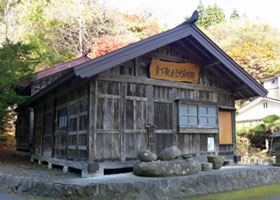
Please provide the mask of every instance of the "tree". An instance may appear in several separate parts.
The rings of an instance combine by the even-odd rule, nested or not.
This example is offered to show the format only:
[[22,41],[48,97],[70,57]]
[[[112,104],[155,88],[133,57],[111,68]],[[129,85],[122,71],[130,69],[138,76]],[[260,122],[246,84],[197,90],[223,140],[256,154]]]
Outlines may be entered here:
[[231,20],[239,19],[240,17],[240,16],[236,9],[234,8],[232,13],[230,17]]
[[32,78],[32,74],[34,67],[37,63],[37,59],[33,56],[34,50],[32,46],[19,43],[13,44],[9,43],[5,43],[0,50],[0,77],[1,75],[0,84],[0,134],[4,132],[7,127],[8,123],[10,117],[15,104],[22,103],[27,98],[16,93],[16,89],[21,79],[27,80]]
[[18,12],[17,8],[20,3],[19,1],[12,1],[4,0],[0,0],[0,33],[1,37],[0,42],[1,43],[9,41],[15,41],[17,42],[16,32],[18,31],[19,21],[20,12]]
[[126,41],[116,37],[107,35],[98,38],[94,38],[93,41],[93,43],[90,49],[88,56],[92,59],[99,57],[108,53],[112,51],[116,50],[129,44],[135,42],[133,41]]
[[[207,5],[209,6],[205,9],[203,5],[201,0],[200,0],[198,5],[197,9],[199,16],[198,21],[197,19],[196,25],[202,28],[203,28],[207,29],[209,26],[223,22],[226,22],[225,15],[222,9],[220,8],[215,4],[213,5],[215,6]],[[186,20],[188,18],[187,16]]]
[[153,15],[144,15],[140,13],[140,16],[133,14],[131,15],[123,14],[123,20],[122,20],[128,32],[134,36],[137,40],[146,38],[159,33],[163,30],[159,25],[156,19],[151,17]]
[[222,23],[220,22],[225,22],[225,16],[223,10],[220,8],[215,4],[214,4],[213,8],[210,4],[206,9],[205,12],[205,16],[203,22],[203,27],[206,28],[207,28],[212,25]]
[[242,67],[251,75],[256,79],[262,78],[266,76],[271,76],[280,71],[280,62],[279,58],[280,50],[280,35],[278,30],[266,24],[263,24],[258,21],[249,20],[248,18],[242,18],[235,20],[228,23],[218,24],[211,26],[205,31],[208,36],[213,40],[227,53]]
[[200,0],[197,8],[198,14],[198,19],[196,23],[197,26],[201,26],[201,27],[203,26],[203,22],[205,17],[205,9],[203,5],[201,0]]

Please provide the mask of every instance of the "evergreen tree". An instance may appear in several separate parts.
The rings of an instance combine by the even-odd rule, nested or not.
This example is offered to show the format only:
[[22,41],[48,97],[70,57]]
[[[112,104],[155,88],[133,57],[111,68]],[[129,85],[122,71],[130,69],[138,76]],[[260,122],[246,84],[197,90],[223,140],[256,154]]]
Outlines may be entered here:
[[236,9],[234,9],[230,17],[231,20],[239,19],[240,17],[240,16]]
[[16,93],[16,89],[21,79],[27,80],[32,78],[32,74],[34,67],[37,63],[37,59],[33,57],[34,53],[34,49],[31,45],[27,45],[20,43],[12,44],[8,42],[3,45],[0,49],[0,107],[0,136],[4,132],[8,124],[9,118],[12,117],[11,114],[15,104],[22,103],[27,98]]
[[196,23],[197,26],[203,26],[203,23],[205,15],[205,9],[203,5],[201,0],[200,0],[197,8],[198,14],[198,19]]
[[[227,21],[226,20],[225,17],[225,15],[222,9],[220,8],[215,4],[214,5],[214,6],[209,5],[206,9],[204,7],[201,0],[200,0],[198,5],[197,10],[199,14],[199,17],[196,23],[196,25],[202,28],[206,28],[206,29],[210,26],[216,24]],[[190,17],[186,17],[187,20]]]
[[206,8],[205,13],[205,17],[203,22],[203,26],[204,28],[208,28],[209,26],[223,22],[225,22],[225,16],[223,10],[220,8],[219,8],[215,3],[213,7],[210,5]]

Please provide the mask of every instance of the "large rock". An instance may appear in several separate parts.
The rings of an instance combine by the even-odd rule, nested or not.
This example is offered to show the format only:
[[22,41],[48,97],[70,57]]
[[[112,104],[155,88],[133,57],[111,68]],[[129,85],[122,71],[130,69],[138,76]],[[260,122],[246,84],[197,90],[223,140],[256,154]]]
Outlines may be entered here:
[[137,163],[134,167],[134,174],[136,175],[150,177],[160,177],[175,176],[179,176],[192,174],[197,173],[200,171],[200,166],[198,162],[194,160],[186,160],[176,159],[178,160],[166,161],[160,161],[160,160],[152,162],[141,162]]
[[216,170],[220,169],[223,165],[224,161],[224,157],[220,156],[209,156],[207,157],[208,161],[208,162],[213,163],[213,169]]
[[157,155],[153,153],[149,150],[142,150],[138,152],[137,157],[140,161],[147,162],[149,162],[157,160]]
[[175,159],[181,156],[182,153],[180,149],[179,150],[176,146],[173,146],[166,148],[159,153],[158,158],[161,160],[170,160]]

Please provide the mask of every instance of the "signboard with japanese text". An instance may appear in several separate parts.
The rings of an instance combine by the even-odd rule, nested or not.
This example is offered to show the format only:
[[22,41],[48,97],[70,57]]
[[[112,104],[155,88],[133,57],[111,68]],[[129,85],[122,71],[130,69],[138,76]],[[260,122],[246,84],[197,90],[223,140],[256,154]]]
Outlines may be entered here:
[[191,63],[184,63],[166,62],[158,60],[153,60],[151,61],[150,70],[150,77],[155,79],[159,79],[177,81],[183,81],[187,82],[198,83],[200,69],[198,65]]

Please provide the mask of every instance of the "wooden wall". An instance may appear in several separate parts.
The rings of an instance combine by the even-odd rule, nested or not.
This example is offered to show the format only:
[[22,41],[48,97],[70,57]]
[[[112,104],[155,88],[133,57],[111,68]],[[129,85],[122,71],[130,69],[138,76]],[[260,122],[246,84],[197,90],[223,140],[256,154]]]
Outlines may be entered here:
[[68,82],[50,94],[35,105],[34,108],[35,116],[34,125],[33,144],[32,155],[39,159],[53,162],[52,160],[79,161],[87,161],[88,157],[88,130],[89,120],[88,115],[89,103],[88,105],[89,97],[89,87],[88,82],[83,82],[80,80],[73,80]]
[[231,91],[223,88],[226,84],[216,78],[201,65],[201,72],[198,84],[149,79],[149,66],[152,59],[160,59],[165,61],[182,62],[189,61],[199,63],[197,60],[188,60],[192,56],[182,55],[182,51],[170,51],[174,46],[172,48],[168,45],[155,51],[113,68],[91,79],[92,105],[92,113],[96,122],[92,124],[90,141],[93,143],[91,150],[92,159],[96,162],[107,160],[127,160],[136,159],[137,150],[148,148],[148,139],[146,125],[151,124],[156,124],[154,152],[158,153],[163,149],[172,145],[176,145],[186,154],[206,155],[214,153],[207,152],[207,141],[208,137],[215,137],[215,155],[224,153],[233,155],[234,151],[234,144],[226,145],[219,145],[218,128],[212,130],[206,129],[186,129],[182,130],[178,128],[178,100],[197,103],[202,102],[206,105],[210,104],[216,106],[218,111],[218,106],[234,107],[234,100]]
[[[186,154],[194,154],[198,156],[204,156],[210,154],[233,155],[235,148],[235,138],[233,137],[233,144],[225,145],[219,145],[219,129],[191,128],[181,129],[178,125],[178,108],[180,102],[188,102],[208,104],[214,105],[218,110],[219,106],[234,108],[234,99],[230,90],[225,89],[226,85],[221,79],[217,78],[207,70],[199,60],[195,60],[183,50],[175,43],[159,49],[120,65],[87,80],[74,80],[70,83],[65,84],[52,93],[50,97],[35,105],[35,118],[33,144],[33,155],[71,161],[86,161],[90,163],[106,161],[124,161],[135,160],[140,149],[152,148],[154,152],[158,153],[163,149],[172,145],[176,145]],[[201,70],[198,84],[151,79],[149,77],[149,66],[152,59],[177,62],[192,62],[200,65]],[[154,139],[154,143],[150,146],[150,139],[146,127],[149,123],[156,126]],[[207,152],[207,137],[215,137],[215,153]],[[235,135],[235,130],[233,126],[233,135]]]
[[33,118],[33,114],[31,110],[32,109],[27,109],[22,112],[18,114],[16,124],[16,147],[17,151],[19,151],[30,152],[31,138],[30,131],[32,126],[31,122]]

